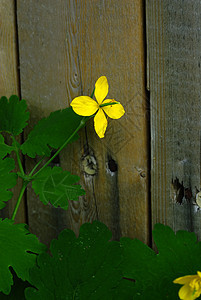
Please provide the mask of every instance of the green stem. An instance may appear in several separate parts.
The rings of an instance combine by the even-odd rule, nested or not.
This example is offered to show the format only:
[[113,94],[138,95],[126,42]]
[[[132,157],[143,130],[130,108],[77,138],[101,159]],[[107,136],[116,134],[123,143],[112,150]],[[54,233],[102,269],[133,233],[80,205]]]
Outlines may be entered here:
[[45,157],[44,155],[41,160],[37,163],[29,174],[29,176],[33,176],[32,175],[37,168],[43,160]]
[[64,143],[58,150],[45,164],[41,169],[32,176],[32,179],[37,175],[45,168],[50,164],[50,163],[60,152],[69,142],[79,130],[80,129],[82,128],[88,118],[89,117],[83,117],[81,121],[80,122],[79,126],[77,128],[72,134]]
[[120,104],[120,102],[107,102],[109,103],[101,104],[100,107],[102,107],[109,106],[117,104]]
[[[69,142],[79,130],[80,129],[82,128],[85,123],[89,118],[90,117],[83,117],[79,125],[75,131],[72,134],[64,143],[58,150],[47,162],[40,170],[33,175],[31,179],[32,179],[38,174],[54,159],[60,152]],[[11,220],[14,220],[19,207],[21,201],[25,190],[27,185],[28,185],[29,181],[25,181],[24,179],[23,184],[20,193],[12,215]],[[21,171],[23,175],[25,175],[24,172],[21,162],[19,158],[19,152],[15,141],[14,138],[13,138],[16,150],[18,163]],[[31,176],[38,166],[42,161],[44,157],[36,164],[36,165],[32,170],[29,175],[31,178]]]
[[19,167],[20,170],[22,175],[25,175],[24,171],[20,158],[19,150],[17,146],[17,143],[14,136],[12,136],[12,138],[14,145],[16,154],[17,160]]
[[16,204],[12,215],[11,220],[14,220],[18,209],[22,198],[25,190],[28,183],[27,182],[23,182],[23,185],[20,192],[18,199]]
[[91,93],[91,97],[92,99],[95,91],[95,89],[94,87],[92,94]]

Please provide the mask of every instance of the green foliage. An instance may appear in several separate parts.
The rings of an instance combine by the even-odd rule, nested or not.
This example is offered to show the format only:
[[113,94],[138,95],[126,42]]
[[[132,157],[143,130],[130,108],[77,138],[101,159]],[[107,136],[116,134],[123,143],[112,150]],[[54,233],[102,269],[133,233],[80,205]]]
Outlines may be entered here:
[[0,159],[0,209],[1,209],[6,206],[5,202],[11,199],[13,194],[11,191],[9,191],[7,190],[13,188],[16,184],[17,178],[17,174],[13,172],[11,172],[15,167],[15,163],[13,159],[11,158],[5,158],[4,160]]
[[35,235],[29,233],[24,224],[13,224],[13,221],[6,219],[4,220],[0,219],[0,267],[1,271],[0,282],[0,291],[6,294],[9,294],[13,283],[13,277],[9,267],[12,267],[15,272],[16,272],[17,276],[23,280],[27,280],[29,277],[29,269],[33,267],[35,263],[36,259],[36,254],[42,253],[45,249],[44,245],[39,243]]
[[[64,230],[59,236],[58,240],[53,240],[50,248],[52,255],[46,254],[39,255],[37,261],[38,265],[33,268],[30,273],[30,283],[36,288],[27,288],[25,292],[26,299],[47,299],[51,300],[60,299],[84,299],[88,300],[101,299],[130,299],[125,297],[127,292],[124,290],[134,284],[127,281],[124,286],[120,264],[122,259],[120,243],[111,241],[111,233],[104,224],[94,220],[93,224],[86,223],[80,227],[80,234],[77,239],[75,235],[71,230]],[[122,291],[119,290],[120,295],[116,298],[118,287],[122,283]]]
[[0,159],[4,158],[7,154],[9,154],[15,149],[14,146],[10,146],[6,144],[5,145],[4,138],[0,133]]
[[[73,112],[72,107],[57,111],[51,113],[50,116],[39,121],[38,123],[30,133],[28,136],[28,138],[21,147],[23,153],[28,155],[28,156],[33,158],[37,155],[46,156],[50,156],[51,152],[50,147],[56,149],[62,146],[64,142],[68,139],[79,125],[83,117],[77,115]],[[77,133],[70,142],[75,141],[78,137]]]
[[78,197],[85,194],[85,191],[81,187],[81,186],[76,184],[80,179],[79,177],[71,174],[67,171],[64,171],[59,167],[50,168],[52,167],[47,167],[37,175],[32,182],[32,186],[36,194],[39,195],[40,200],[46,205],[49,201],[55,208],[59,206],[64,209],[68,209],[68,200],[78,200]]
[[[178,291],[181,286],[173,284],[173,280],[182,276],[195,274],[201,270],[201,242],[197,242],[195,234],[184,231],[179,231],[175,234],[169,227],[159,224],[155,225],[153,232],[154,240],[158,250],[158,254],[137,239],[122,238],[120,242],[111,241],[111,233],[105,225],[97,221],[92,224],[87,223],[80,227],[80,234],[78,239],[71,230],[64,230],[59,236],[58,240],[53,240],[50,249],[51,255],[45,253],[45,246],[39,243],[36,237],[28,232],[24,224],[14,225],[13,221],[0,219],[0,267],[1,271],[0,282],[0,292],[9,295],[13,281],[13,273],[23,280],[27,280],[33,286],[27,288],[25,293],[28,300],[42,299],[71,299],[92,300],[101,299],[122,300],[137,299],[142,300],[171,299],[178,299]],[[0,210],[5,206],[5,202],[11,199],[13,193],[8,190],[16,186],[17,174],[13,172],[15,165],[14,159],[5,157],[15,150],[20,172],[18,174],[23,182],[23,186],[13,213],[14,219],[25,188],[30,181],[35,192],[44,204],[50,203],[55,207],[60,207],[67,209],[69,200],[76,200],[86,192],[77,184],[79,177],[71,174],[67,171],[63,171],[60,167],[47,167],[34,173],[40,164],[35,167],[30,174],[25,174],[20,158],[20,151],[35,159],[35,155],[50,156],[52,149],[62,149],[68,143],[78,138],[77,131],[89,119],[76,115],[70,107],[51,113],[49,117],[42,119],[30,133],[27,140],[20,146],[14,137],[20,134],[26,125],[29,117],[25,100],[21,100],[16,96],[11,96],[9,100],[5,97],[0,98],[0,130],[12,134],[13,144],[8,146],[0,133]],[[9,296],[12,300],[19,296],[23,300],[22,290],[23,286],[20,281],[19,287],[15,287]],[[8,297],[0,294],[0,299]],[[49,160],[45,166],[49,164]]]
[[15,136],[19,135],[22,132],[23,128],[27,126],[27,121],[29,118],[29,112],[26,112],[27,107],[26,102],[27,101],[23,100],[19,101],[19,99],[15,94],[8,99],[5,96],[1,97],[0,102],[0,132],[4,131],[12,134]]
[[12,270],[11,270],[13,275],[13,279],[14,283],[12,287],[11,291],[9,295],[6,295],[1,292],[0,293],[0,299],[3,300],[25,300],[25,297],[24,292],[25,288],[29,287],[30,285],[27,281],[23,281],[17,277],[14,271]]
[[[200,269],[201,261],[201,242],[197,242],[195,234],[184,231],[179,231],[175,234],[169,227],[159,224],[155,225],[153,233],[154,237],[159,253],[157,254],[151,249],[140,241],[136,239],[122,238],[120,242],[111,241],[111,233],[105,225],[95,220],[92,224],[86,223],[80,227],[80,234],[77,239],[75,235],[71,230],[65,230],[59,235],[58,240],[53,240],[50,247],[51,255],[47,253],[41,252],[37,258],[37,262],[30,271],[29,277],[26,275],[23,279],[27,279],[32,286],[25,289],[25,296],[27,300],[42,299],[56,299],[60,300],[65,299],[96,300],[100,299],[123,300],[130,300],[135,299],[144,300],[148,299],[152,300],[161,299],[178,299],[178,291],[181,286],[173,284],[173,280],[181,276],[196,274]],[[15,262],[19,258],[14,254],[11,266],[15,266]],[[4,240],[1,235],[0,229],[0,241]],[[8,253],[8,248],[6,252],[3,248],[2,253]],[[30,251],[35,253],[37,251],[29,248]],[[0,286],[2,289],[2,283],[0,279]],[[0,266],[3,265],[0,258]],[[19,277],[17,270],[13,267]],[[5,261],[4,256],[1,260]]]
[[125,259],[123,267],[124,271],[124,276],[136,280],[136,299],[179,299],[177,295],[180,285],[173,284],[173,280],[182,276],[196,274],[201,267],[201,242],[197,242],[195,234],[185,231],[179,231],[175,234],[170,227],[160,224],[156,224],[153,231],[153,236],[159,253],[157,254],[151,249],[138,240],[136,239],[132,240],[128,238],[122,238],[121,241],[124,251]]

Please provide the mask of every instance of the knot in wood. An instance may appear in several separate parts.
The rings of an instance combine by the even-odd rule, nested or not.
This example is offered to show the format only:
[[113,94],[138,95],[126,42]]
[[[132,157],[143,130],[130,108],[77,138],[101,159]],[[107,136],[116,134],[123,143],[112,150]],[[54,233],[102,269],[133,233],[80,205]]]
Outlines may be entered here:
[[82,167],[85,174],[93,176],[97,174],[97,163],[95,157],[91,155],[89,155],[85,156],[82,160]]

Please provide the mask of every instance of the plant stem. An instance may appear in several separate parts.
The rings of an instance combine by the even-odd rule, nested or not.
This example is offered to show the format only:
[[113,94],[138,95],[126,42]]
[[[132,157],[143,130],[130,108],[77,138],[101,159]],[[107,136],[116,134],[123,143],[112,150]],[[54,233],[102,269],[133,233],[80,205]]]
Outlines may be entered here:
[[[90,117],[83,117],[75,131],[72,134],[64,143],[58,150],[47,162],[41,169],[32,176],[31,176],[38,166],[42,161],[44,157],[40,160],[32,170],[29,175],[30,177],[30,179],[32,179],[44,169],[60,152],[69,142],[79,130],[81,128],[82,128],[85,123],[89,118]],[[28,185],[29,181],[23,180],[23,185],[20,192],[18,199],[16,204],[12,215],[11,220],[14,220],[18,209],[22,198],[27,185]],[[24,171],[20,160],[19,153],[14,136],[13,139],[15,145],[18,163],[21,171],[24,176]]]
[[48,165],[60,152],[69,142],[79,130],[81,128],[82,128],[88,118],[89,117],[83,117],[82,120],[81,120],[79,125],[76,129],[72,134],[64,143],[58,150],[45,164],[41,169],[32,176],[32,179],[37,175],[45,168],[48,166]]
[[29,176],[33,176],[32,175],[37,168],[43,160],[45,157],[44,155],[41,160],[37,163],[29,174]]
[[19,150],[17,146],[17,143],[14,136],[12,136],[12,138],[14,145],[16,154],[17,160],[19,167],[20,170],[22,175],[25,175],[23,167],[20,159]]
[[91,93],[91,97],[92,99],[95,91],[95,89],[94,87],[92,94]]
[[27,182],[23,182],[23,183],[19,196],[17,201],[12,215],[11,220],[14,220],[18,209],[22,198],[25,190],[28,183]]
[[107,102],[109,103],[101,104],[100,107],[110,106],[113,105],[120,104],[120,102]]

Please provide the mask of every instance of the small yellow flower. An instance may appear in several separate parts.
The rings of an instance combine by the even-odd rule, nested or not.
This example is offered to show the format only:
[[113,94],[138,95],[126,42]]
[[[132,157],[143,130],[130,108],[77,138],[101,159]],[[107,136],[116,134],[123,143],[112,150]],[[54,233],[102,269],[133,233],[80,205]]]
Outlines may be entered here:
[[107,79],[105,76],[101,76],[96,82],[94,91],[95,97],[97,101],[93,100],[90,96],[80,96],[75,98],[71,103],[71,105],[75,113],[82,116],[91,116],[96,113],[94,120],[94,127],[96,132],[100,138],[103,138],[107,127],[107,119],[105,113],[112,119],[118,119],[123,116],[125,112],[123,106],[118,102],[113,99],[108,99],[104,100],[108,93],[109,87]]
[[180,299],[187,300],[193,300],[199,297],[201,293],[201,272],[197,271],[197,275],[189,275],[181,277],[178,278],[173,281],[173,283],[176,283],[184,285],[184,286],[180,288],[179,293],[179,295]]

